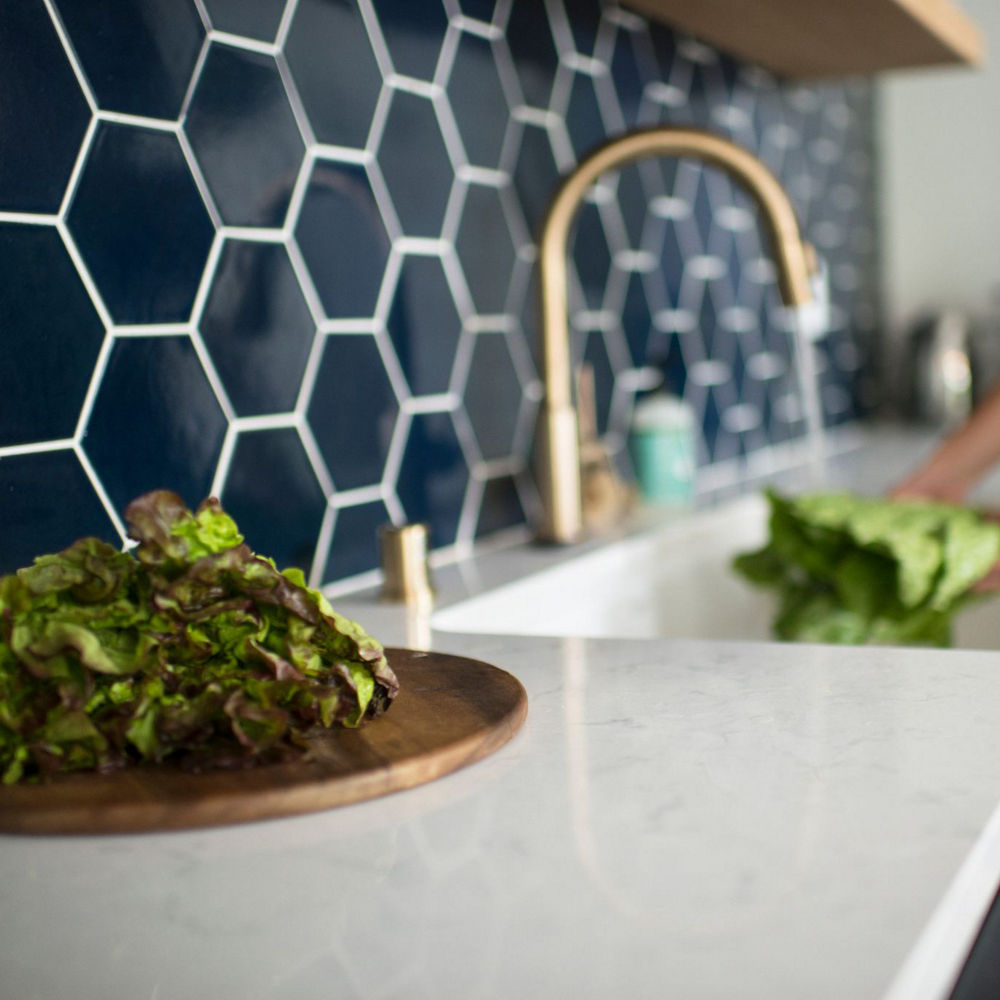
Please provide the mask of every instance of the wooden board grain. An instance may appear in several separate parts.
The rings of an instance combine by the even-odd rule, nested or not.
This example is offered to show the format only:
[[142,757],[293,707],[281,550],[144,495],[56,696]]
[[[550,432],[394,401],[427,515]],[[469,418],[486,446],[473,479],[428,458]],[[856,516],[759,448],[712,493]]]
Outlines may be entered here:
[[387,658],[400,679],[401,691],[389,711],[356,730],[339,729],[317,737],[312,758],[234,772],[191,774],[169,766],[139,766],[110,774],[69,774],[43,784],[0,787],[0,832],[47,834],[133,832],[216,826],[311,812],[341,806],[423,784],[480,759],[497,750],[519,730],[527,713],[527,698],[521,683],[510,674],[484,662],[454,655],[389,648]]

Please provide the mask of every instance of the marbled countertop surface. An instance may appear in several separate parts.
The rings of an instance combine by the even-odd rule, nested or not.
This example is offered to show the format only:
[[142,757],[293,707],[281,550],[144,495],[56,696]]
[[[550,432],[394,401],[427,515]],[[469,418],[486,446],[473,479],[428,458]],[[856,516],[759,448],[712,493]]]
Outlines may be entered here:
[[[0,996],[14,1000],[123,1000],[544,997],[818,998],[942,997],[1000,871],[995,809],[1000,799],[1000,658],[992,652],[862,649],[670,640],[599,640],[437,635],[428,637],[434,649],[477,657],[516,673],[530,694],[529,718],[522,732],[496,755],[450,777],[394,796],[314,815],[235,827],[165,834],[0,839]],[[414,627],[395,609],[349,600],[338,602],[389,644],[406,644]],[[490,579],[489,556],[483,557],[471,577]],[[859,471],[870,459],[860,452],[850,461]]]

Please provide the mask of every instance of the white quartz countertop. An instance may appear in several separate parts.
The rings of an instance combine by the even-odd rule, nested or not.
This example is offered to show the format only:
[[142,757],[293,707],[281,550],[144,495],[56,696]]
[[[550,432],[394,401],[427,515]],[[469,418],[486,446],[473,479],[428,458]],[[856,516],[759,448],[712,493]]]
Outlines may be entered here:
[[[707,998],[937,998],[945,996],[1000,872],[996,807],[1000,799],[1000,656],[989,652],[865,649],[670,640],[600,640],[438,635],[430,636],[434,649],[480,658],[517,674],[530,696],[529,716],[523,732],[493,757],[431,784],[370,802],[299,818],[191,832],[103,837],[0,837],[0,996],[14,1000],[366,998],[648,997]],[[412,633],[397,610],[366,605],[368,626],[388,644],[404,644]]]

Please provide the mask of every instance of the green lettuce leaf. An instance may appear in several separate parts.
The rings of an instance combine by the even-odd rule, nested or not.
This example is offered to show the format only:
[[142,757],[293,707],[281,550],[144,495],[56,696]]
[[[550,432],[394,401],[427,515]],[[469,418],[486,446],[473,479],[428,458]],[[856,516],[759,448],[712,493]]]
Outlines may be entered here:
[[295,568],[280,573],[272,561],[253,553],[217,500],[208,499],[192,513],[173,492],[156,491],[138,498],[125,510],[129,533],[138,545],[126,554],[92,537],[79,540],[63,552],[38,557],[32,565],[0,579],[0,774],[7,783],[59,771],[109,768],[172,759],[192,769],[242,766],[304,753],[313,727],[355,726],[387,709],[399,688],[381,645],[357,624],[338,614]]
[[990,523],[968,508],[916,500],[897,501],[840,493],[820,494],[790,499],[769,491],[769,541],[762,549],[736,557],[732,568],[754,585],[771,589],[779,596],[773,632],[781,639],[820,642],[949,645],[954,614],[973,598],[971,589],[1000,558],[1000,525]]

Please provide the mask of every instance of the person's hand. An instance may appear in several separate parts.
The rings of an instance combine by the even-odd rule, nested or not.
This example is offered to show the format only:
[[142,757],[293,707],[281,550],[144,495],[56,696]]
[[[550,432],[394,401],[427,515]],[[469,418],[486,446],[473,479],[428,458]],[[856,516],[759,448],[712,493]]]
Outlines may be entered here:
[[937,469],[932,463],[919,469],[892,489],[890,495],[896,499],[919,498],[957,504],[963,503],[974,484],[973,480],[948,475]]

